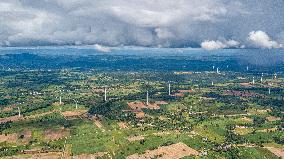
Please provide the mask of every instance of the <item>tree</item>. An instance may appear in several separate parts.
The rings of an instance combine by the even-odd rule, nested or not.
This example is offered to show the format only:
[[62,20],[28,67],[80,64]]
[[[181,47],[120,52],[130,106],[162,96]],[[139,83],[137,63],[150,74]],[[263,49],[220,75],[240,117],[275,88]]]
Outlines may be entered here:
[[264,117],[256,116],[253,118],[253,125],[257,127],[259,127],[263,124],[265,123],[266,119]]

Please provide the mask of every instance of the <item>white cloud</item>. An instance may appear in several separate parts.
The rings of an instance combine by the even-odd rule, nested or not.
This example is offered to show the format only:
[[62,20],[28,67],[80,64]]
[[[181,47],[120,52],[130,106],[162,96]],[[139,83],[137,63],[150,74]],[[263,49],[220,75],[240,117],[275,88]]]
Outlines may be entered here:
[[283,47],[283,45],[278,43],[278,42],[271,40],[271,39],[268,35],[268,34],[264,32],[259,30],[260,31],[253,31],[249,33],[249,35],[248,39],[254,44],[258,47],[265,48],[270,48],[268,49],[275,48],[279,48]]
[[206,50],[214,50],[221,49],[226,47],[227,46],[222,43],[223,42],[217,41],[209,41],[207,40],[201,43],[201,47]]
[[112,50],[110,48],[97,44],[95,44],[94,47],[97,51],[104,52],[109,52]]
[[[247,42],[247,33],[257,28],[266,32],[276,38],[279,33],[283,31],[284,21],[278,19],[284,19],[283,6],[284,8],[284,0],[278,0],[269,1],[261,0],[254,0],[246,1],[238,0],[234,1],[222,0],[157,0],[153,1],[147,0],[40,0],[0,0],[0,45],[20,46],[35,45],[88,45],[101,44],[105,46],[119,46],[123,45],[144,46],[181,47],[199,47],[201,42],[205,39],[220,39],[221,36],[225,39],[234,39],[249,47],[254,46]],[[222,48],[222,45],[230,46],[230,44],[221,40],[220,42],[215,41],[214,45]],[[262,11],[260,16],[259,10]]]
[[204,40],[201,44],[201,47],[206,50],[214,50],[228,48],[238,48],[240,44],[239,42],[234,40],[230,40],[222,42],[218,40],[216,41],[210,40],[212,41],[207,40],[205,42]]

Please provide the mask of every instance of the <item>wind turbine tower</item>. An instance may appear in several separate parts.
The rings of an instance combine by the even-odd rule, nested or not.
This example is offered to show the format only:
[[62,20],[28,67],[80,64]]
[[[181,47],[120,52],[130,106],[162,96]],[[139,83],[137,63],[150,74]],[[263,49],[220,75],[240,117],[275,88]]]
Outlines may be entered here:
[[255,84],[255,77],[253,77],[252,85],[253,84]]
[[107,101],[107,90],[105,86],[104,91],[104,101]]
[[77,101],[73,99],[74,103],[75,101],[75,106],[77,110],[78,108],[78,103],[77,105],[78,102]]
[[147,90],[146,97],[146,104],[148,107],[149,103],[149,92]]
[[21,108],[17,107],[18,111],[18,117],[21,117],[21,114],[20,109]]
[[269,94],[271,94],[271,88],[269,88],[268,91]]
[[217,71],[216,71],[218,75],[219,73],[219,67],[217,67]]
[[168,94],[170,97],[171,93],[171,84],[169,82],[168,87]]
[[60,95],[59,100],[59,104],[62,105],[62,99]]

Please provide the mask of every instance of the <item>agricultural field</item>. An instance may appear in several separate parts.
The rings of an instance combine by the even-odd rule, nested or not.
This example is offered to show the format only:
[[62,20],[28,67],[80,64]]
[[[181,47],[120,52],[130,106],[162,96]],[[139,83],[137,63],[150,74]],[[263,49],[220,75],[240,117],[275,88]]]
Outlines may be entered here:
[[[0,59],[7,59],[0,61],[0,111],[0,158],[6,159],[19,158],[109,158],[126,159],[174,158],[178,159],[203,158],[244,158],[275,159],[284,156],[284,76],[282,64],[279,68],[264,68],[251,65],[252,70],[246,70],[246,65],[241,65],[232,57],[222,57],[218,60],[209,60],[206,56],[197,58],[173,57],[146,57],[115,55],[94,55],[78,57],[71,61],[69,56],[58,55],[50,56],[26,53],[0,55]],[[220,67],[221,72],[216,72],[216,66]],[[134,65],[129,65],[129,58]],[[259,71],[264,69],[264,74]]]

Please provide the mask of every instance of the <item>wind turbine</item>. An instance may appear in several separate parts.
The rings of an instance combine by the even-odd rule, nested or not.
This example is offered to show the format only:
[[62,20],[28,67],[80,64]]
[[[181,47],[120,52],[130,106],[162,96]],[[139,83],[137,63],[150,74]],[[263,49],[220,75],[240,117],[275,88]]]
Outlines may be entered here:
[[148,107],[149,103],[149,92],[147,90],[146,97],[146,104]]
[[170,97],[171,93],[171,84],[169,82],[168,87],[168,94]]
[[62,99],[60,95],[59,100],[59,104],[62,105]]
[[255,84],[255,77],[253,77],[252,85],[253,84]]
[[75,102],[75,106],[77,110],[78,108],[78,104],[77,103],[79,102],[74,99],[72,100]]
[[105,86],[104,91],[104,101],[107,101],[107,90]]
[[21,108],[17,107],[18,111],[18,117],[21,117],[21,114],[20,109]]

